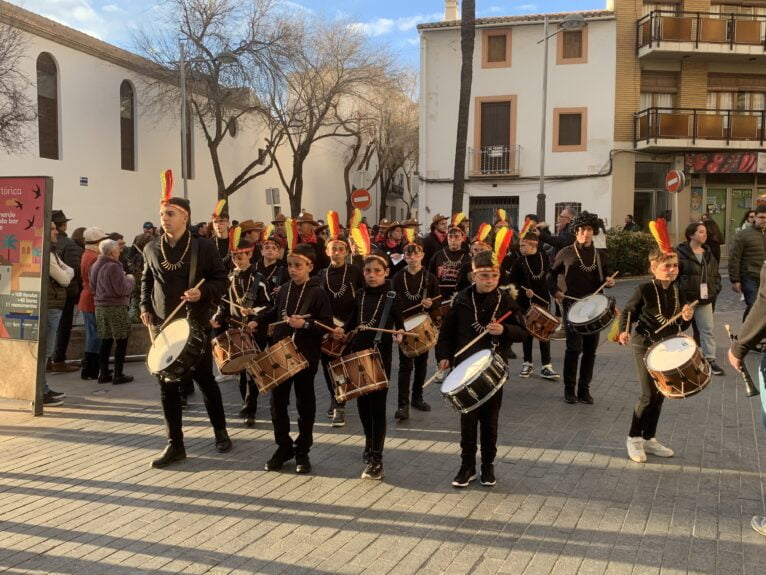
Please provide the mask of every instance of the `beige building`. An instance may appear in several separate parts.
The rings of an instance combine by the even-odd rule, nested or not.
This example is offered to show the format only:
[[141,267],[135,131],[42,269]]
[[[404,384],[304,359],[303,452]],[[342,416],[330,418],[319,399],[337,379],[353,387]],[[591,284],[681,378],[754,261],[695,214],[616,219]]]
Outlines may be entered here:
[[686,187],[680,195],[678,221],[682,233],[686,224],[707,212],[718,224],[725,236],[724,254],[744,215],[766,190],[766,1],[700,0],[667,0],[657,3],[640,0],[610,0],[608,8],[614,11],[619,41],[616,46],[615,148],[613,174],[612,222],[618,223],[625,214],[632,213],[642,225],[673,207],[672,199],[664,189],[665,176],[670,169],[683,169],[686,174]]

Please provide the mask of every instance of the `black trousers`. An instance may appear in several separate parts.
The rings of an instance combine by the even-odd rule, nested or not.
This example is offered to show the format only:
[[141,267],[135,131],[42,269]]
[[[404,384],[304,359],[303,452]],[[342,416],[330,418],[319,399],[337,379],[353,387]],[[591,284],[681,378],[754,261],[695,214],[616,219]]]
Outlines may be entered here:
[[[386,418],[386,405],[388,388],[359,397],[356,401],[359,415],[365,434],[365,447],[370,450],[370,454],[373,461],[381,462],[385,440],[387,423]],[[381,342],[378,347],[386,376],[390,380],[392,361],[392,344],[390,340]]]
[[79,299],[79,295],[75,296],[67,296],[62,312],[62,315],[56,333],[56,342],[52,359],[53,362],[64,362],[66,359],[66,355],[71,335],[73,321],[74,309]]
[[635,336],[632,342],[632,347],[634,362],[640,386],[640,397],[634,409],[629,435],[631,437],[642,437],[647,440],[655,437],[657,427],[661,412],[664,396],[658,390],[647,370],[644,361],[645,353],[652,344],[640,336]]
[[479,439],[481,447],[481,464],[493,464],[497,451],[498,422],[500,409],[502,404],[503,389],[501,387],[493,397],[476,409],[466,414],[461,414],[461,455],[462,465],[475,466],[477,449]]
[[344,408],[346,402],[338,402],[335,396],[335,391],[334,382],[329,370],[329,364],[337,358],[335,358],[324,353],[321,352],[320,359],[325,380],[327,388],[329,392],[331,400],[331,409],[340,408]]
[[245,369],[239,373],[239,388],[241,396],[243,400],[243,408],[245,417],[250,417],[254,418],[257,406],[257,402],[259,394],[259,390],[253,379],[247,371]]
[[[207,340],[203,353],[197,366],[191,371],[190,378],[195,382],[201,391],[208,416],[213,428],[217,430],[226,428],[225,416],[221,394],[218,384],[213,377],[211,343]],[[181,387],[178,381],[166,382],[160,381],[160,394],[167,435],[171,443],[183,444],[182,422]]]
[[[426,377],[428,357],[428,351],[425,352],[413,358],[405,356],[400,347],[399,350],[398,391],[398,406],[407,406],[411,399],[422,399],[423,395],[423,385]],[[410,381],[413,370],[414,366],[414,379],[412,383],[412,397],[410,398]]]
[[565,386],[573,388],[578,382],[577,376],[579,360],[579,383],[578,392],[587,392],[592,379],[597,349],[599,342],[599,334],[587,335],[581,335],[574,332],[566,321],[566,345],[563,375]]
[[[523,349],[523,361],[527,363],[532,363],[533,344],[535,339],[531,334],[527,333],[522,343]],[[551,364],[550,341],[546,341],[538,340],[541,357],[541,365],[546,365]]]
[[[313,428],[316,412],[316,401],[314,387],[314,379],[318,366],[314,364],[303,370],[273,389],[271,393],[271,415],[276,445],[287,451],[292,451],[300,455],[307,455],[313,443]],[[294,443],[290,435],[290,419],[288,413],[288,408],[290,397],[290,390],[294,387],[298,414],[298,435]]]

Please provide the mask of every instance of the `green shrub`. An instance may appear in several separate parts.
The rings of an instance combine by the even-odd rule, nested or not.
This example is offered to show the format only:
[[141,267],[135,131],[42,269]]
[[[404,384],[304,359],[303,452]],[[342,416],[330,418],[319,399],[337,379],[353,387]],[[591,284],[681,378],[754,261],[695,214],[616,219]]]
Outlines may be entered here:
[[624,232],[613,228],[607,231],[607,243],[609,263],[612,272],[619,271],[621,277],[647,274],[649,269],[648,254],[656,245],[655,241],[650,233],[640,232]]

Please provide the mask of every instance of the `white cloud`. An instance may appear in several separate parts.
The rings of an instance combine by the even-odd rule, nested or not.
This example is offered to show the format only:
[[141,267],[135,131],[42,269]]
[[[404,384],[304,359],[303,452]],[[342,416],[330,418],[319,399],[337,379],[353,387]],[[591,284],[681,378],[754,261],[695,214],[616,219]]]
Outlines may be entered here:
[[439,21],[443,18],[443,13],[431,13],[393,19],[387,18],[379,18],[366,22],[359,22],[352,24],[352,28],[356,29],[369,36],[375,37],[382,36],[396,32],[407,32],[415,29],[415,27],[421,23]]
[[532,12],[537,10],[537,5],[533,3],[529,3],[527,4],[522,4],[516,7],[520,10]]
[[106,22],[91,5],[88,0],[26,0],[17,2],[20,6],[62,24],[76,29],[97,38],[105,37],[107,30]]
[[117,13],[124,12],[124,10],[120,7],[114,4],[108,4],[103,6],[102,10],[107,13]]

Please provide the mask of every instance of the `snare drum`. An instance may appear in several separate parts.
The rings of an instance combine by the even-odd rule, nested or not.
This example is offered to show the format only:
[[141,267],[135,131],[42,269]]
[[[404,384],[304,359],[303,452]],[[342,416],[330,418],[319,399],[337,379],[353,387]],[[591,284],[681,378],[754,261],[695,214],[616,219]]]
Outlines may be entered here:
[[388,387],[388,381],[379,351],[375,349],[368,349],[346,355],[330,363],[328,367],[335,386],[336,399],[340,404],[348,401]]
[[508,367],[502,356],[486,348],[473,354],[458,364],[446,378],[441,388],[441,392],[446,402],[458,412],[465,413],[475,410],[491,398],[504,384],[508,378]]
[[[350,339],[350,334],[346,334],[342,339],[338,340],[334,338],[332,333],[328,333],[324,338],[321,347],[321,352],[326,355],[335,358],[341,357]],[[333,322],[336,327],[343,327],[344,323],[337,318],[333,317]]]
[[166,381],[177,381],[186,375],[194,368],[204,352],[207,338],[204,330],[186,319],[179,319],[168,324],[155,338],[145,360],[148,371]]
[[644,361],[649,373],[654,380],[658,391],[664,396],[670,399],[689,397],[698,393],[711,382],[711,369],[694,340],[687,336],[674,336],[653,344],[647,351],[644,357]]
[[253,378],[261,394],[267,392],[308,367],[308,362],[297,349],[290,337],[281,340],[264,351],[252,357],[247,367],[247,371]]
[[242,329],[229,329],[212,340],[212,354],[217,366],[222,374],[233,374],[238,373],[245,369],[255,355],[260,353],[260,349],[254,341],[250,333]]
[[567,319],[572,330],[576,333],[582,335],[594,335],[609,327],[616,313],[615,299],[601,294],[593,294],[576,302],[570,307],[567,315]]
[[524,317],[525,327],[530,334],[541,341],[549,341],[552,334],[557,330],[560,325],[559,319],[540,306],[532,304]]
[[438,332],[429,314],[424,313],[413,316],[404,321],[405,331],[413,333],[417,335],[406,335],[399,345],[403,354],[409,358],[415,357],[427,352],[436,345],[438,337]]

